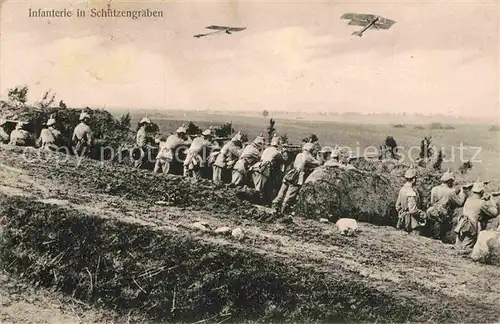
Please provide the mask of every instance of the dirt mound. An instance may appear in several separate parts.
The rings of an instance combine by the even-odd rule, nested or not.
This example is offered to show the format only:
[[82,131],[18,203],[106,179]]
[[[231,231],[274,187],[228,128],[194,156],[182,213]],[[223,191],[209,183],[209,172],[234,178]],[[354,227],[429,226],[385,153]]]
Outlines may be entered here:
[[119,311],[138,309],[155,320],[188,321],[231,317],[235,321],[257,319],[267,321],[300,320],[317,321],[401,321],[420,318],[424,310],[416,304],[416,300],[396,300],[379,291],[375,291],[359,282],[355,274],[331,275],[315,269],[314,264],[291,264],[277,255],[265,254],[244,245],[190,235],[185,231],[162,229],[122,219],[110,219],[93,216],[74,210],[24,199],[0,196],[1,214],[4,218],[3,233],[0,243],[0,259],[11,271],[25,277],[37,285],[53,287],[84,301],[113,308]]
[[[390,225],[395,226],[397,222],[397,214],[394,207],[399,190],[405,181],[401,173],[405,171],[404,167],[399,167],[388,172],[371,172],[359,170],[343,170],[332,167],[322,167],[316,169],[307,179],[299,194],[295,210],[300,216],[308,218],[327,218],[333,221],[343,217],[348,217],[378,225]],[[422,201],[422,206],[426,206],[428,202],[431,188],[439,182],[440,174],[422,169],[418,169],[418,179],[417,188],[421,191]]]

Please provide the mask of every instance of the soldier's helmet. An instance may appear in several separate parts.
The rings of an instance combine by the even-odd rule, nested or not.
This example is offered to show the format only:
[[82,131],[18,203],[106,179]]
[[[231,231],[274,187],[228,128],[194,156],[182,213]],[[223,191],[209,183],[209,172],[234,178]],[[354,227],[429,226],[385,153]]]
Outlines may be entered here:
[[144,117],[140,120],[139,125],[144,124],[151,124],[151,119],[150,121],[149,117],[146,116]]
[[409,169],[405,172],[404,177],[407,179],[412,179],[416,177],[416,173],[414,169],[412,168]]
[[240,130],[231,140],[231,141],[235,142],[239,142],[238,143],[242,141],[242,136]]
[[454,174],[448,170],[449,171],[447,171],[442,175],[441,180],[442,182],[446,182],[451,180],[455,180]]
[[315,147],[313,143],[305,143],[303,146],[303,151],[311,152],[313,151]]
[[472,192],[475,193],[479,193],[484,192],[485,186],[484,187],[484,182],[476,181],[472,187]]
[[270,145],[273,146],[278,146],[280,144],[281,140],[281,138],[280,137],[275,135],[271,140]]
[[202,132],[202,135],[205,136],[212,136],[212,126],[210,126],[210,127]]
[[187,132],[187,130],[184,124],[180,126],[176,131],[176,133],[181,134],[186,134]]
[[90,115],[87,113],[83,111],[82,111],[80,115],[79,120],[82,121],[86,119],[90,119]]
[[254,139],[253,143],[259,146],[261,146],[265,144],[265,140],[262,135],[262,133]]

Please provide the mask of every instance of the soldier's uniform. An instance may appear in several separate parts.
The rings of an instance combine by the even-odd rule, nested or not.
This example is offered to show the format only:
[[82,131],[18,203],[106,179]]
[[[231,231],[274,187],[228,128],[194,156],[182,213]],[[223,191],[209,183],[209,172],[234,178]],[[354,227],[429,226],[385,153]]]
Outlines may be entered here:
[[212,135],[212,129],[208,129],[202,132],[202,137],[198,137],[194,138],[187,152],[186,158],[184,162],[184,177],[191,177],[195,179],[201,179],[201,166],[204,161],[201,155],[205,149],[213,148],[217,146],[211,141]]
[[156,157],[156,161],[155,166],[153,172],[157,173],[161,170],[163,173],[168,174],[172,162],[175,157],[175,153],[174,150],[178,147],[182,145],[186,145],[191,144],[189,140],[185,138],[186,130],[184,125],[177,129],[176,134],[173,134],[167,137],[166,141],[160,141],[159,146],[159,151]]
[[236,162],[239,158],[242,152],[241,147],[241,134],[239,131],[231,140],[223,146],[220,152],[217,156],[213,165],[213,182],[218,183],[222,182],[222,175],[224,170],[231,170]]
[[16,126],[15,130],[12,131],[10,135],[10,140],[9,144],[11,145],[20,146],[29,146],[31,137],[29,132],[22,128],[24,128],[26,124],[27,123],[19,122],[18,122]]
[[458,207],[463,206],[466,196],[463,190],[458,190],[446,183],[454,181],[454,175],[450,172],[445,172],[441,178],[441,184],[432,188],[431,191],[430,207],[426,211],[428,218],[428,223],[432,237],[438,239],[442,239],[445,233],[452,229],[451,227],[454,210]]
[[236,186],[241,185],[242,182],[251,170],[251,167],[255,164],[260,161],[261,155],[261,149],[265,142],[263,136],[258,136],[253,142],[245,147],[242,152],[239,159],[235,164],[233,168],[232,175],[232,180],[231,185]]
[[56,123],[55,119],[51,118],[47,122],[47,128],[42,129],[40,136],[37,142],[37,146],[44,150],[56,150],[61,143],[62,135],[60,131],[54,128],[55,123]]
[[[280,141],[280,137],[273,137],[271,141],[270,146],[263,151],[260,161],[252,166],[252,177],[255,189],[259,192],[263,193],[267,182],[271,178],[274,180],[280,175],[278,174],[281,169],[281,165],[284,161],[284,158],[281,152],[278,148]],[[276,181],[272,181],[274,185]]]
[[480,182],[476,182],[472,189],[472,196],[468,198],[465,202],[462,213],[455,228],[455,232],[457,235],[455,245],[458,250],[471,250],[476,242],[479,231],[485,229],[488,220],[497,216],[498,214],[498,209],[495,203],[491,201],[486,201],[482,199],[484,192],[484,183]]
[[87,123],[91,116],[84,112],[80,113],[80,123],[75,127],[72,138],[73,147],[75,154],[80,155],[84,153],[88,154],[92,146],[92,141],[93,141],[91,129]]
[[418,206],[420,202],[420,198],[418,192],[414,189],[413,185],[416,174],[414,169],[410,169],[405,172],[405,177],[407,181],[400,190],[398,196],[395,207],[398,213],[398,220],[397,229],[403,229],[409,233],[415,234],[419,234],[426,221],[426,216],[425,212],[419,209]]
[[277,196],[273,201],[273,207],[277,210],[281,204],[281,212],[285,213],[294,201],[302,185],[305,181],[307,177],[314,168],[321,165],[321,161],[317,160],[311,153],[315,148],[312,143],[306,143],[303,148],[303,152],[299,153],[296,157],[293,166],[286,174],[284,178],[279,192]]
[[135,168],[142,168],[147,160],[148,158],[148,145],[153,142],[152,138],[148,134],[146,127],[151,124],[151,120],[147,117],[143,117],[139,123],[139,129],[136,136],[136,151],[141,155],[136,156],[134,164]]
[[6,121],[4,120],[0,120],[0,143],[4,143],[5,144],[9,143],[10,139],[10,138],[9,134],[6,133],[3,127],[6,123]]

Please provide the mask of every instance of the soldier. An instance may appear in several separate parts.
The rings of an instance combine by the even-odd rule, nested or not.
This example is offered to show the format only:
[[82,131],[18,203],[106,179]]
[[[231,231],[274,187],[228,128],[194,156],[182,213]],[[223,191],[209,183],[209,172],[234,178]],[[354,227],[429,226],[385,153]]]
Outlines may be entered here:
[[320,151],[319,152],[317,159],[323,164],[324,164],[329,160],[331,159],[332,151],[327,147],[322,147]]
[[261,155],[261,151],[265,141],[262,135],[257,136],[253,142],[253,143],[247,145],[243,150],[238,160],[235,164],[232,173],[232,179],[231,186],[237,186],[241,185],[243,181],[250,171],[250,168],[255,164],[260,161]]
[[46,124],[47,128],[43,128],[37,141],[37,146],[45,150],[57,150],[57,148],[61,143],[62,135],[59,130],[55,128],[56,120],[51,116],[48,120]]
[[476,181],[472,188],[472,194],[465,202],[462,213],[454,230],[457,235],[455,245],[456,249],[463,252],[470,252],[476,243],[477,237],[480,231],[485,229],[489,219],[496,217],[498,214],[498,209],[495,203],[484,196],[484,182]]
[[231,140],[223,146],[220,152],[217,156],[213,165],[213,183],[221,183],[223,170],[231,170],[239,158],[241,154],[242,146],[242,136],[239,131]]
[[324,165],[324,166],[331,167],[337,167],[342,168],[345,166],[339,161],[340,155],[340,154],[339,150],[335,149],[331,152],[330,157],[330,159],[325,162]]
[[72,138],[72,142],[74,145],[74,153],[78,155],[86,154],[85,149],[90,150],[93,144],[92,132],[89,125],[88,125],[90,120],[90,116],[87,112],[82,111],[79,118],[80,122],[74,130]]
[[138,125],[139,128],[137,132],[136,139],[136,145],[139,150],[140,156],[136,159],[134,164],[135,168],[142,168],[147,160],[149,151],[147,147],[155,141],[152,138],[148,133],[148,128],[152,123],[150,119],[146,116],[141,119]]
[[265,191],[266,185],[269,179],[271,179],[271,185],[277,184],[276,180],[279,175],[281,169],[281,165],[285,162],[285,158],[277,147],[280,145],[280,137],[275,135],[272,139],[269,147],[264,150],[261,157],[260,161],[252,166],[251,169],[253,172],[252,177],[255,189],[260,193],[262,199],[266,198]]
[[16,126],[15,130],[12,131],[10,135],[10,140],[9,144],[11,145],[20,146],[29,146],[31,141],[31,137],[29,132],[25,129],[27,123],[23,122],[18,122]]
[[184,162],[184,177],[191,177],[197,180],[201,178],[201,164],[203,163],[203,159],[201,155],[204,149],[213,149],[219,145],[214,144],[212,141],[213,136],[212,131],[212,127],[203,131],[201,137],[194,138],[187,152],[186,158]]
[[314,143],[305,143],[303,147],[303,151],[296,156],[293,166],[286,174],[283,180],[279,193],[272,203],[274,209],[278,211],[281,205],[280,213],[286,213],[290,207],[296,197],[302,185],[305,181],[307,177],[314,168],[321,165],[321,161],[317,160],[312,153],[315,148]]
[[6,133],[4,129],[4,125],[6,125],[7,121],[2,119],[0,119],[0,143],[4,143],[5,144],[9,143],[10,139],[10,138],[9,134]]
[[159,151],[157,155],[156,160],[155,166],[153,172],[158,174],[161,170],[164,174],[168,174],[173,160],[175,158],[175,154],[174,150],[181,145],[185,145],[190,144],[190,141],[186,134],[188,129],[183,125],[176,130],[176,134],[172,134],[164,141],[159,141]]
[[422,228],[426,223],[426,217],[425,212],[419,209],[418,206],[420,202],[420,198],[418,192],[414,187],[416,183],[416,174],[415,169],[411,168],[406,171],[404,175],[406,182],[400,190],[395,207],[399,216],[397,226],[398,229],[403,229],[409,233],[419,235]]
[[431,191],[430,206],[426,212],[428,217],[429,225],[431,232],[431,237],[438,239],[443,239],[445,234],[451,227],[451,221],[453,217],[454,210],[459,207],[462,207],[466,199],[466,195],[463,188],[453,188],[455,179],[454,174],[448,170],[448,171],[443,174],[441,178],[441,184],[432,188]]

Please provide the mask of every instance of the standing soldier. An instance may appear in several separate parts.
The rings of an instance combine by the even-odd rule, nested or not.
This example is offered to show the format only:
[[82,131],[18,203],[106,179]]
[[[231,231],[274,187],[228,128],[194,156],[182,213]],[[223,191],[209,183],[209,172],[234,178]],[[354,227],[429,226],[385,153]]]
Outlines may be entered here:
[[197,180],[201,178],[201,166],[204,161],[201,155],[205,149],[212,149],[217,146],[212,142],[213,135],[212,132],[212,127],[202,132],[201,137],[199,136],[193,139],[189,149],[187,150],[187,154],[184,163],[184,177],[191,177]]
[[455,233],[457,234],[455,246],[458,251],[469,252],[475,245],[479,232],[485,229],[489,219],[496,217],[498,214],[498,209],[495,203],[488,198],[490,197],[484,197],[484,182],[476,181],[472,188],[472,194],[465,202],[462,213],[455,228]]
[[441,178],[441,184],[432,188],[431,191],[430,206],[426,211],[428,218],[431,231],[431,236],[436,239],[443,239],[446,232],[451,229],[451,223],[453,216],[454,210],[459,207],[463,206],[466,198],[466,195],[463,188],[453,188],[455,179],[453,173],[448,170],[448,171],[443,174]]
[[406,171],[404,175],[406,182],[400,190],[395,207],[399,216],[397,226],[398,229],[403,229],[409,233],[419,235],[422,228],[426,223],[426,217],[425,212],[419,209],[418,206],[420,202],[420,198],[418,193],[414,186],[416,183],[416,174],[415,169],[411,168]]
[[242,136],[239,131],[231,140],[223,146],[220,152],[217,156],[214,164],[213,165],[213,183],[222,183],[222,174],[224,170],[231,170],[239,158],[241,154],[242,144]]
[[0,143],[4,143],[5,144],[9,143],[10,139],[10,138],[9,134],[6,133],[4,129],[4,125],[8,122],[6,120],[0,119]]
[[303,151],[296,156],[293,166],[286,174],[283,180],[279,193],[272,203],[273,207],[277,212],[281,206],[280,213],[287,213],[291,205],[294,201],[302,185],[305,181],[307,177],[314,168],[321,165],[321,161],[317,160],[312,153],[315,148],[314,143],[305,143],[303,147]]
[[277,184],[276,179],[280,176],[281,165],[285,162],[285,158],[277,147],[280,145],[280,137],[275,135],[272,139],[269,147],[264,150],[259,163],[254,164],[251,168],[253,172],[252,176],[255,189],[260,193],[262,199],[266,199],[266,185],[270,178],[270,185],[271,187]]
[[55,128],[56,120],[51,116],[48,120],[46,124],[47,128],[43,128],[37,141],[37,146],[45,150],[57,150],[57,149],[61,143],[62,136],[60,131]]
[[148,149],[149,145],[155,141],[148,135],[148,128],[152,123],[150,119],[146,116],[141,119],[138,125],[139,128],[137,132],[136,139],[136,144],[139,151],[140,155],[135,161],[135,168],[142,168],[147,160],[149,153],[148,155],[149,150]]
[[79,118],[80,122],[75,128],[73,134],[72,138],[72,142],[74,145],[73,149],[75,154],[79,156],[85,153],[85,149],[88,149],[90,151],[93,143],[92,132],[89,125],[88,125],[90,120],[90,116],[87,112],[82,111]]
[[18,122],[16,126],[15,130],[12,131],[10,135],[10,140],[9,144],[11,145],[22,146],[29,146],[31,141],[31,137],[29,132],[25,129],[27,123],[23,122]]
[[237,186],[241,185],[243,181],[250,171],[250,168],[255,164],[260,161],[261,155],[261,151],[265,141],[261,134],[257,136],[253,142],[244,148],[239,159],[235,164],[232,173],[232,179],[231,186]]
[[171,166],[171,164],[175,157],[175,149],[180,146],[190,144],[190,142],[186,134],[188,129],[183,125],[176,130],[176,134],[172,134],[164,141],[160,141],[159,146],[159,151],[157,155],[156,160],[155,166],[153,172],[158,174],[161,170],[164,174],[168,174]]

